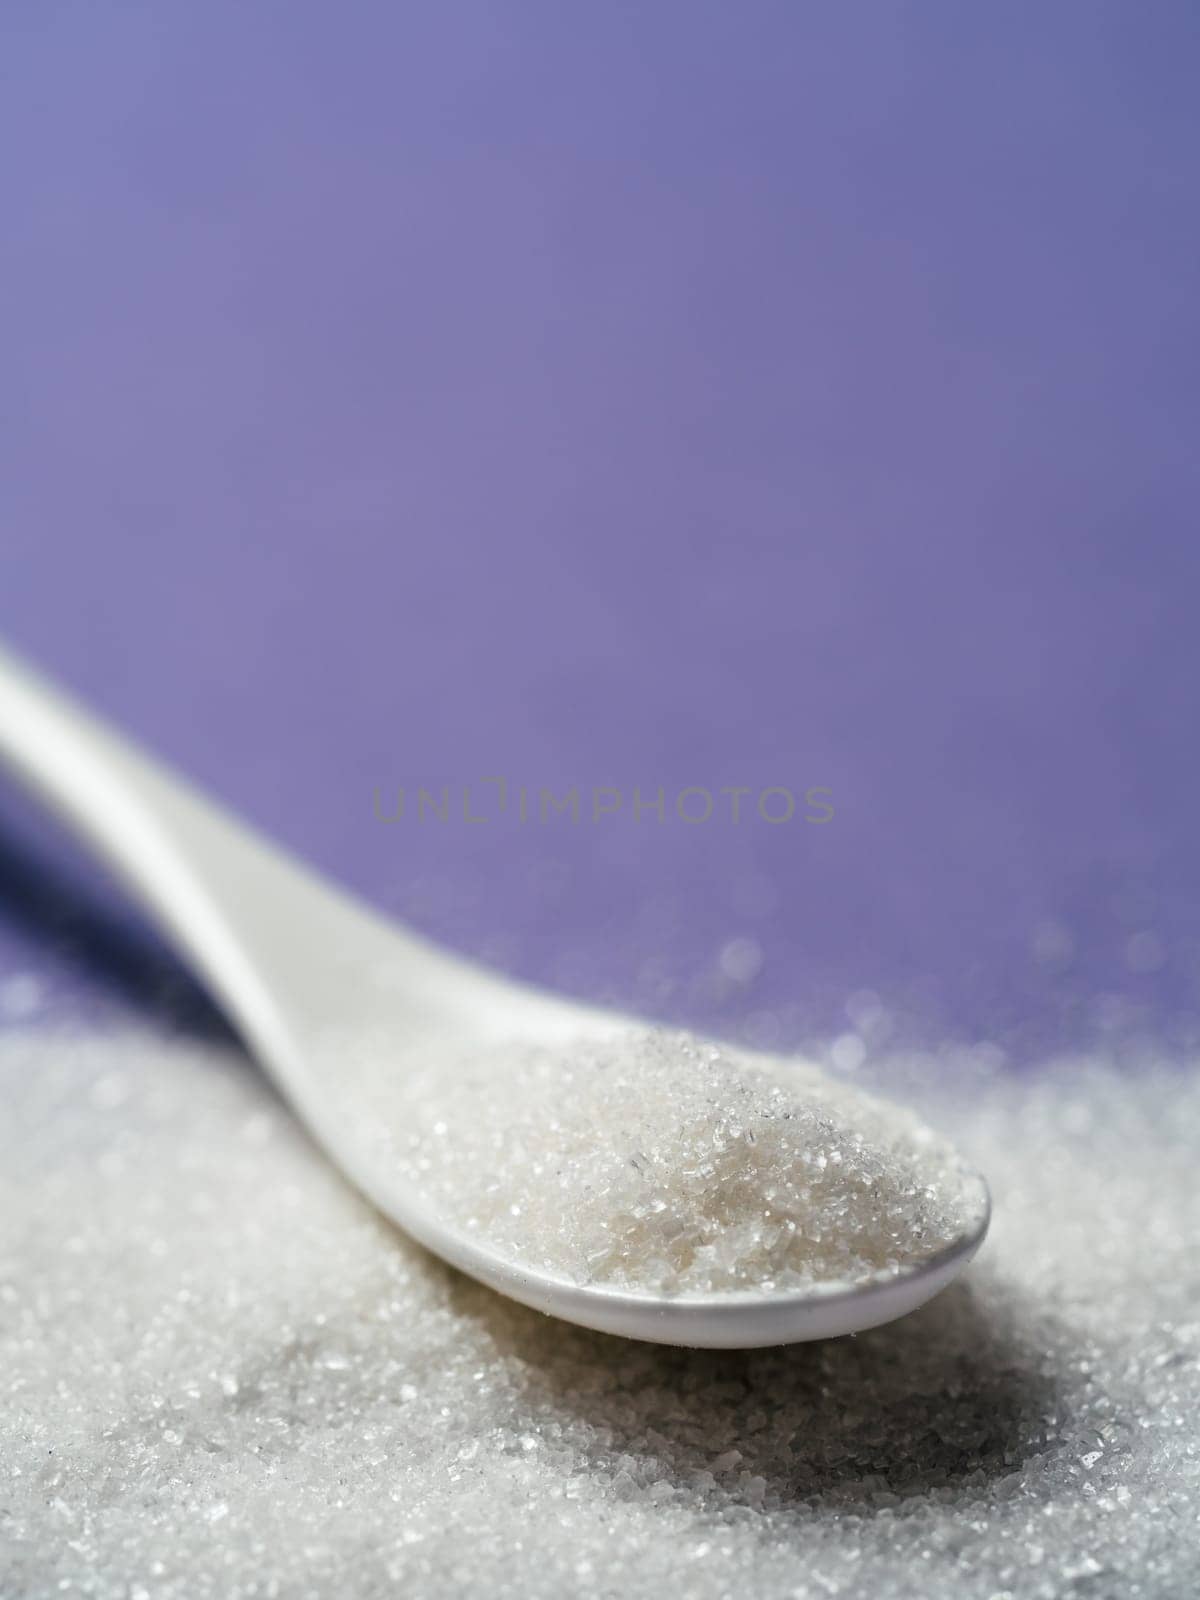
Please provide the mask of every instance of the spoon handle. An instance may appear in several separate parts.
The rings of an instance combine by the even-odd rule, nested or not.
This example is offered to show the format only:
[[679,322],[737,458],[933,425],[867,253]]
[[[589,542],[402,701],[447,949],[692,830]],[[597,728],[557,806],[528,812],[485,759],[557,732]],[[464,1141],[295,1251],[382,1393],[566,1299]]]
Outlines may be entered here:
[[289,855],[70,699],[0,645],[0,764],[40,799],[116,874],[223,1005],[253,1049],[294,1099],[305,1100],[312,1088],[307,1064],[313,1036],[335,1015],[344,1015],[352,974],[376,971],[385,950],[396,985],[411,993],[414,1007],[458,964],[393,925]]

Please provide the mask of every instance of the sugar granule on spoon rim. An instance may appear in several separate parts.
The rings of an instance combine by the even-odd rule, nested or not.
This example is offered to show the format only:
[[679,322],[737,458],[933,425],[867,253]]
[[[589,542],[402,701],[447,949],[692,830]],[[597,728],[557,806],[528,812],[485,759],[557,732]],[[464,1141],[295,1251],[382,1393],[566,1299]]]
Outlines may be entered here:
[[982,1187],[952,1149],[905,1111],[834,1082],[809,1064],[754,1057],[684,1034],[647,1029],[608,1039],[584,1039],[552,1047],[514,1043],[397,1074],[381,1111],[393,1161],[418,1191],[467,1232],[519,1262],[578,1282],[670,1294],[799,1291],[884,1280],[932,1260],[978,1227],[987,1201]]

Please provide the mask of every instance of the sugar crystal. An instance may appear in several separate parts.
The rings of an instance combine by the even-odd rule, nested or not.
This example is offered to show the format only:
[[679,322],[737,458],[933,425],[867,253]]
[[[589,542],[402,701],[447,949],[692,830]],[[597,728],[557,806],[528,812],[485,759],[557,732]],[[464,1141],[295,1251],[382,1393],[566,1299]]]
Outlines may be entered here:
[[399,1171],[442,1213],[522,1264],[580,1281],[665,1293],[801,1291],[816,1284],[857,1284],[894,1276],[943,1252],[979,1223],[985,1201],[981,1187],[952,1149],[905,1111],[831,1079],[805,1063],[749,1055],[678,1033],[646,1029],[601,1042],[583,1039],[541,1049],[516,1042],[377,1075],[369,1095]]

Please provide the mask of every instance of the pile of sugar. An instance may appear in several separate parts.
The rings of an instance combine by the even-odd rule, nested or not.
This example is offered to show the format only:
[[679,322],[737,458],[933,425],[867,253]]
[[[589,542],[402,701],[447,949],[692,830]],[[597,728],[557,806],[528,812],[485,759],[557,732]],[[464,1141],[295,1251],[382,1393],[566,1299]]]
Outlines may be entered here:
[[813,1066],[748,1056],[683,1033],[642,1029],[610,1039],[579,1039],[539,1050],[519,1041],[390,1073],[370,1097],[399,1173],[467,1232],[524,1264],[581,1282],[673,1293],[805,1290],[817,1283],[860,1283],[895,1277],[944,1251],[981,1223],[985,1194],[949,1146],[905,1112],[833,1081]]
[[1127,1074],[1094,1060],[944,1087],[930,1062],[885,1069],[889,1093],[917,1099],[991,1177],[997,1209],[989,1244],[962,1281],[914,1316],[854,1338],[763,1352],[694,1352],[622,1342],[557,1323],[500,1298],[444,1268],[378,1220],[331,1171],[250,1066],[219,1048],[141,1034],[107,1038],[0,1036],[0,1593],[27,1600],[66,1595],[183,1600],[296,1597],[562,1600],[562,1596],[919,1600],[1183,1600],[1196,1592],[1200,1474],[1200,1208],[1200,1073],[1143,1062]]

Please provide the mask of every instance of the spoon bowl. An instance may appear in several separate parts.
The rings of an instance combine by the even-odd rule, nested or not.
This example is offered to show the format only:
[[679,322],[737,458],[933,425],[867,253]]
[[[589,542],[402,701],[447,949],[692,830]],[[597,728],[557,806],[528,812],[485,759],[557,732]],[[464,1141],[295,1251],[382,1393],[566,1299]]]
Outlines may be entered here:
[[388,1050],[400,1057],[415,1046],[459,1056],[465,1043],[484,1052],[504,1039],[563,1048],[582,1038],[619,1039],[638,1023],[507,980],[433,946],[322,878],[0,650],[0,760],[108,864],[222,1003],[252,1052],[335,1163],[382,1212],[421,1244],[467,1274],[527,1306],[602,1332],[682,1346],[740,1348],[790,1343],[857,1332],[914,1311],[955,1278],[983,1242],[990,1214],[986,1187],[980,1177],[973,1225],[944,1250],[879,1281],[822,1284],[805,1290],[667,1294],[576,1282],[522,1265],[457,1227],[390,1167],[362,1134],[361,1108],[346,1106],[338,1080],[349,1053]]

